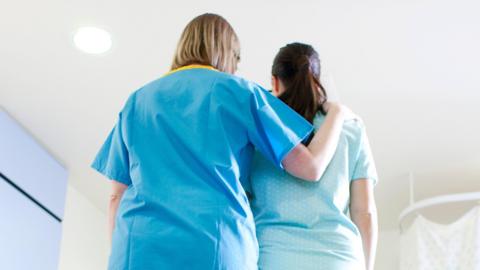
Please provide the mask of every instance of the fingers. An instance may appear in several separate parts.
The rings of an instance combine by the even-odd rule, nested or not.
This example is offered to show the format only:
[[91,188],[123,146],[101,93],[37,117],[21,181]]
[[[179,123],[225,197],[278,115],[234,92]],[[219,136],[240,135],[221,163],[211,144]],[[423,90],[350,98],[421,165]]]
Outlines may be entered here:
[[335,111],[341,113],[346,121],[352,121],[350,120],[357,121],[362,121],[361,117],[355,113],[348,107],[342,104],[341,103],[328,101],[329,102],[325,102],[324,107],[324,108],[327,113]]

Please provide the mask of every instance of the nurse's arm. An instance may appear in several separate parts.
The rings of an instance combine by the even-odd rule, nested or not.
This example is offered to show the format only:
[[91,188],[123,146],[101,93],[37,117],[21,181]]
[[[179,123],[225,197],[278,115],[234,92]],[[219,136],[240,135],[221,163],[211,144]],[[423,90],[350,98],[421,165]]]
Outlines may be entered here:
[[350,189],[351,198],[350,201],[350,213],[352,220],[358,228],[360,232],[362,240],[366,267],[367,270],[373,270],[375,258],[378,233],[377,213],[372,182],[366,179],[353,180]]
[[114,180],[110,182],[112,182],[112,191],[110,196],[109,205],[108,215],[109,231],[109,239],[111,243],[113,231],[115,226],[115,219],[118,207],[124,192],[127,188],[128,186],[124,184]]
[[282,164],[287,172],[299,178],[309,181],[318,181],[322,176],[335,153],[345,119],[352,118],[353,113],[347,108],[339,104],[331,103],[330,105],[324,122],[320,128],[316,133],[307,148],[302,144],[297,145],[283,160]]

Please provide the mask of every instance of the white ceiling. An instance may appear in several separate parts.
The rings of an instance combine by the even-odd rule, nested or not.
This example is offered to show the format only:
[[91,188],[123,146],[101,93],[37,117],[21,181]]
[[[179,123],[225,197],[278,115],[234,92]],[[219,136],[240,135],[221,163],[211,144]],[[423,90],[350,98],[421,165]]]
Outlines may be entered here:
[[[480,51],[480,5],[478,1],[383,0],[355,1],[210,1],[170,2],[166,4],[160,1],[74,1],[56,0],[42,1],[2,1],[0,11],[0,104],[35,135],[70,171],[70,184],[81,192],[102,210],[106,209],[109,187],[104,178],[89,169],[89,164],[114,123],[117,114],[129,93],[167,71],[180,32],[190,18],[207,11],[217,12],[225,16],[237,30],[242,44],[242,61],[239,74],[268,86],[271,61],[279,47],[291,41],[301,41],[313,44],[319,51],[335,94],[364,118],[367,125],[381,180],[376,190],[382,229],[395,228],[397,215],[408,202],[408,171],[416,174],[416,198],[440,194],[480,189]],[[113,51],[101,56],[86,55],[72,48],[71,36],[77,26],[100,26],[112,32],[114,44]]]

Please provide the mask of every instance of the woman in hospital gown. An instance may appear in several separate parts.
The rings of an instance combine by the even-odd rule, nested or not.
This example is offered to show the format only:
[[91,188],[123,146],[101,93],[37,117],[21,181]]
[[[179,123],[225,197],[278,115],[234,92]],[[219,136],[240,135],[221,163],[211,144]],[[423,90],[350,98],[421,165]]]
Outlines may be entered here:
[[[110,208],[111,222],[113,230],[109,269],[161,270],[176,269],[229,269],[248,270],[257,268],[258,249],[253,218],[245,192],[241,184],[248,176],[255,146],[273,164],[306,179],[313,180],[312,169],[296,165],[295,159],[310,160],[313,168],[320,163],[323,155],[329,153],[318,150],[323,148],[306,148],[299,143],[311,133],[312,126],[287,106],[256,84],[232,75],[239,59],[238,39],[230,26],[220,15],[206,14],[193,19],[185,28],[179,43],[171,72],[132,93],[118,116],[118,121],[94,160],[92,167],[113,181],[114,191]],[[329,113],[332,123],[341,125],[344,115],[340,109]],[[318,147],[330,143],[336,144],[335,139],[328,142],[317,141]],[[339,137],[339,133],[330,133],[334,137]]]
[[[373,194],[373,186],[377,180],[376,170],[364,126],[361,121],[346,121],[341,129],[341,136],[334,156],[324,174],[318,182],[306,182],[278,169],[259,153],[255,155],[252,167],[251,180],[247,188],[252,195],[252,209],[255,218],[258,241],[260,247],[259,270],[290,270],[294,269],[309,270],[372,270],[375,256],[376,238],[376,209]],[[316,130],[323,128],[326,123],[324,106],[327,96],[320,83],[320,63],[318,55],[311,46],[299,43],[293,43],[281,48],[275,59],[272,70],[274,93],[312,123]]]

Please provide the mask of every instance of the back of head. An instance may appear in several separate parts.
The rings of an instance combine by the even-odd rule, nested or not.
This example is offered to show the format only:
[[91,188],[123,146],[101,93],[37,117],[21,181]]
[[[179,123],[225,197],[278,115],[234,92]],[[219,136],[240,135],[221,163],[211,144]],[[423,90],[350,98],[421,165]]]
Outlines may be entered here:
[[209,65],[223,72],[233,73],[237,70],[237,65],[240,59],[240,47],[238,38],[235,32],[229,23],[222,16],[207,13],[199,16],[190,21],[184,30],[178,43],[174,58],[172,65],[172,70],[187,65],[196,64]]
[[279,98],[310,122],[312,123],[315,116],[318,111],[326,114],[323,105],[327,100],[326,92],[320,81],[320,62],[318,54],[311,45],[299,43],[291,43],[281,48],[274,60],[272,68],[272,75],[279,79],[285,88],[284,92],[279,95]]

